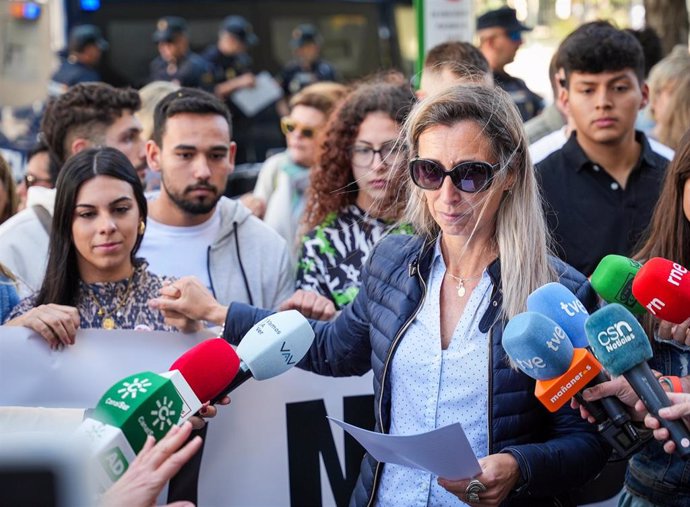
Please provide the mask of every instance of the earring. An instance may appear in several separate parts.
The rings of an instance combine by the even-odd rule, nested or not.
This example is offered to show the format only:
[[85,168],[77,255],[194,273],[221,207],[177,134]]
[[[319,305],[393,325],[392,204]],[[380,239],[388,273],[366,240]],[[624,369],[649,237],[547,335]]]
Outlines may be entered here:
[[146,227],[146,225],[142,220],[139,225],[138,231],[139,235],[143,235],[145,231]]

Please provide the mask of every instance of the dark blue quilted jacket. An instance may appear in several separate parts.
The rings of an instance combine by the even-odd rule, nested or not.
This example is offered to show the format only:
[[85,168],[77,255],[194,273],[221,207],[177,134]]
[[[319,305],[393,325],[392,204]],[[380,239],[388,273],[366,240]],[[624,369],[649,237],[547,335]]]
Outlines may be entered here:
[[[497,260],[488,269],[495,288],[489,308],[480,322],[480,330],[489,333],[491,347],[489,385],[489,453],[510,452],[518,461],[525,483],[503,503],[510,506],[574,505],[568,493],[593,478],[605,464],[609,451],[594,429],[567,405],[554,414],[549,413],[534,396],[534,380],[511,368],[501,344],[504,322],[498,318],[501,308],[500,265]],[[334,376],[364,375],[371,367],[374,373],[376,431],[389,432],[391,392],[388,367],[398,344],[423,302],[433,254],[433,244],[425,244],[421,238],[413,236],[390,236],[379,243],[373,251],[362,274],[362,286],[356,299],[333,322],[312,322],[316,335],[315,343],[299,366],[323,375]],[[362,463],[360,475],[351,498],[351,506],[373,505],[382,467],[367,454]],[[225,338],[235,343],[257,322],[270,313],[233,302],[226,318]],[[575,293],[590,311],[596,306],[596,297],[585,278],[566,264],[554,259],[553,263],[562,283]]]

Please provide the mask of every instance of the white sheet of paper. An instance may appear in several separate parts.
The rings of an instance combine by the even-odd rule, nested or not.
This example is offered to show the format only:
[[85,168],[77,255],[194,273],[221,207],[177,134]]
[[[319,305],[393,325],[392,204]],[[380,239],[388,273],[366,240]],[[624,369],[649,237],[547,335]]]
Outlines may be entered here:
[[390,435],[369,431],[349,424],[331,417],[327,418],[341,427],[360,443],[377,461],[401,465],[424,470],[440,477],[452,480],[459,480],[473,478],[481,473],[481,468],[464,432],[460,423],[456,423],[425,433],[414,435]]
[[231,95],[231,99],[236,106],[248,117],[252,117],[272,103],[283,97],[283,90],[271,75],[264,70],[255,76],[255,86],[239,89]]

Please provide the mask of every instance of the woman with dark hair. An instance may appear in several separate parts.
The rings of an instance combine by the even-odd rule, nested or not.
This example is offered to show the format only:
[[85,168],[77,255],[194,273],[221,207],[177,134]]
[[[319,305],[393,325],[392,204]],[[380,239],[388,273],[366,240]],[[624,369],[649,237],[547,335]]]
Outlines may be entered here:
[[147,271],[147,262],[134,258],[145,230],[147,205],[142,186],[133,166],[126,156],[112,147],[84,150],[67,161],[58,178],[55,208],[50,240],[50,252],[45,279],[39,291],[21,302],[11,314],[7,325],[29,327],[44,337],[53,348],[74,343],[77,328],[137,328],[163,330],[174,329],[164,324],[162,315],[145,304],[162,287],[164,279]]
[[303,237],[296,281],[297,288],[316,292],[330,299],[339,310],[354,299],[360,287],[360,272],[374,244],[386,234],[412,231],[409,227],[394,225],[401,215],[405,204],[404,186],[402,176],[402,156],[398,155],[400,129],[415,100],[407,85],[377,81],[360,85],[348,95],[333,113],[328,123],[316,166],[312,169],[306,207],[303,217],[304,226],[309,232]]

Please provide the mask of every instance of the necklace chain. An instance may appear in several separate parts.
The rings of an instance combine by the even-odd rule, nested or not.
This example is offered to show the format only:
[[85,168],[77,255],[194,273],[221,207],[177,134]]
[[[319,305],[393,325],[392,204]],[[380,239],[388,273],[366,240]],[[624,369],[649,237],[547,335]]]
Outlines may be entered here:
[[460,298],[464,297],[466,293],[465,282],[481,278],[482,274],[476,276],[463,278],[462,277],[458,277],[446,271],[445,274],[458,283],[456,287],[457,293]]
[[115,307],[115,308],[108,312],[100,303],[100,302],[88,284],[86,284],[89,295],[97,308],[97,315],[102,316],[102,326],[104,329],[111,330],[115,328],[115,321],[112,315],[123,307],[127,301],[132,287],[132,283],[136,269],[134,269],[128,280],[125,292]]

